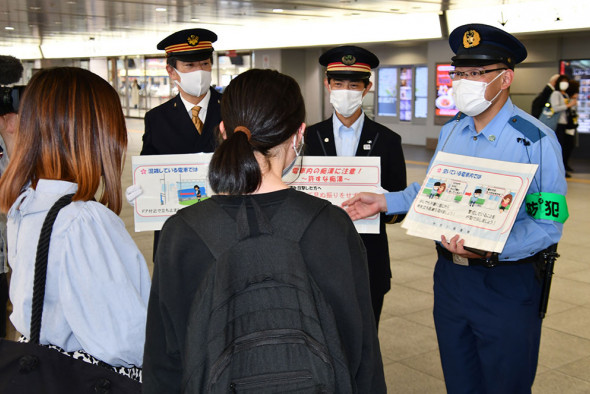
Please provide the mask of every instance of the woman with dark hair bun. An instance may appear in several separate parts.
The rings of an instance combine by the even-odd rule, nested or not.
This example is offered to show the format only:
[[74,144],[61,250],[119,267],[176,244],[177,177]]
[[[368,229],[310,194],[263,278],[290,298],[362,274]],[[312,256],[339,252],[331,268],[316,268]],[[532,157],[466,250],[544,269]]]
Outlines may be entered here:
[[[288,230],[299,217],[309,215],[318,204],[322,205],[305,229],[298,245],[306,267],[333,313],[338,332],[335,339],[341,343],[352,385],[350,392],[369,393],[386,393],[382,362],[371,304],[365,249],[360,238],[347,214],[341,209],[314,197],[290,188],[282,179],[283,173],[289,170],[299,154],[303,140],[305,111],[303,99],[298,85],[294,79],[276,71],[253,69],[238,75],[226,89],[221,102],[222,122],[219,126],[222,142],[213,155],[209,169],[209,183],[216,194],[209,199],[184,209],[166,221],[160,236],[149,303],[144,360],[144,393],[178,392],[186,389],[187,380],[209,375],[211,365],[206,363],[201,369],[191,371],[187,361],[200,351],[190,351],[198,335],[189,330],[194,317],[189,310],[207,297],[208,275],[212,270],[220,270],[210,243],[211,238],[231,241],[236,228],[222,223],[247,219],[250,233],[244,237],[253,243],[252,252],[259,256],[265,249],[260,246],[265,223],[262,217],[274,224],[280,217],[283,229]],[[215,228],[216,235],[205,230]],[[231,266],[241,264],[232,260]],[[273,391],[265,385],[266,392]]]
[[[305,108],[298,84],[292,78],[274,71],[255,69],[248,71],[247,78],[238,78],[227,88],[221,103],[222,122],[220,128],[222,136],[225,140],[217,149],[210,163],[209,180],[212,188],[216,193],[234,195],[257,193],[263,193],[270,188],[284,188],[288,187],[281,181],[282,170],[280,161],[293,160],[292,154],[299,155],[304,128]],[[287,152],[275,149],[288,141]],[[271,161],[277,161],[273,168],[267,168]],[[263,165],[259,166],[259,159],[263,159]],[[244,109],[237,112],[236,108]],[[265,178],[263,183],[263,170]]]

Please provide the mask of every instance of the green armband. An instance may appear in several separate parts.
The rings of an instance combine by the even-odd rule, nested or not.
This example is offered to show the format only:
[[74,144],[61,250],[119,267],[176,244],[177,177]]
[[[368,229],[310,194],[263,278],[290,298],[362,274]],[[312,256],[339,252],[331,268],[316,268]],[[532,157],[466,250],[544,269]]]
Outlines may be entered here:
[[540,219],[551,220],[563,223],[566,221],[569,215],[566,199],[564,195],[562,195],[551,193],[534,193],[526,195],[525,199],[527,214],[536,219]]

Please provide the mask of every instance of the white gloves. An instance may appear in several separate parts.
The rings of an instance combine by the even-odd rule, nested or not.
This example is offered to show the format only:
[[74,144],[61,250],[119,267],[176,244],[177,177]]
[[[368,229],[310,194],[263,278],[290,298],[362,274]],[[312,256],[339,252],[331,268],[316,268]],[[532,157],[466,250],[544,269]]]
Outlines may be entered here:
[[135,199],[139,197],[143,192],[141,186],[137,185],[132,185],[127,188],[125,193],[128,203],[132,206],[134,206],[134,203]]

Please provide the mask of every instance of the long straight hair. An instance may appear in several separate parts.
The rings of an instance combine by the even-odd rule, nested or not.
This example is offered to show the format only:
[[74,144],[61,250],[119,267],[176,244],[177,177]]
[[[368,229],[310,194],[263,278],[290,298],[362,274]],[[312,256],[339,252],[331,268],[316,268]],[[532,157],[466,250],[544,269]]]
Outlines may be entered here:
[[61,180],[76,183],[79,187],[73,198],[74,201],[87,201],[94,198],[102,183],[102,192],[98,200],[118,215],[122,209],[121,180],[123,157],[127,144],[127,132],[118,94],[104,79],[89,71],[72,67],[63,67],[42,70],[35,74],[27,86],[19,111],[19,121],[14,152],[8,167],[0,180],[0,209],[6,213],[27,185],[36,188],[39,179]]
[[[209,165],[209,182],[214,192],[232,195],[250,194],[258,189],[262,181],[262,172],[253,152],[258,152],[267,158],[272,154],[272,149],[293,137],[305,119],[305,107],[299,86],[293,78],[273,70],[252,69],[237,76],[224,91],[221,102],[221,113],[227,137],[215,151]],[[248,128],[250,136],[242,132],[234,132],[238,126]]]

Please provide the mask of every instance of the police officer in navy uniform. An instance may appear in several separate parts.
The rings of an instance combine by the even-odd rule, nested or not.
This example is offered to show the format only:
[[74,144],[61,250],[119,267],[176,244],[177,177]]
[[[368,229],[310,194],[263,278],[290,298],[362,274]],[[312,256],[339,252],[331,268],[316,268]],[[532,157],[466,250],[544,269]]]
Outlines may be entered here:
[[[163,39],[156,47],[160,50],[165,50],[167,58],[166,70],[172,83],[176,84],[179,94],[170,100],[148,111],[145,116],[145,131],[143,137],[142,155],[181,154],[205,152],[213,152],[216,144],[215,130],[221,121],[220,104],[221,94],[211,87],[212,56],[214,48],[211,44],[217,40],[217,34],[206,29],[195,28],[176,32]],[[142,192],[139,186],[131,185],[125,193],[128,200],[131,204]],[[154,256],[156,250],[159,232],[155,232],[154,243]]]
[[[334,115],[326,120],[311,126],[307,129],[305,138],[306,154],[312,156],[379,156],[381,164],[381,186],[388,191],[397,191],[406,188],[406,169],[400,136],[386,127],[366,117],[361,107],[362,98],[368,93],[372,85],[370,81],[371,71],[379,65],[379,59],[368,50],[355,46],[341,46],[325,52],[319,59],[319,63],[327,69],[324,84],[330,95],[330,101],[334,108]],[[383,303],[384,296],[390,289],[391,270],[388,243],[385,224],[400,221],[403,216],[382,214],[380,222],[380,234],[360,234],[367,250],[372,301],[375,319],[378,326]]]
[[[434,318],[445,381],[448,393],[530,394],[536,372],[541,332],[541,282],[539,273],[544,269],[544,254],[561,239],[567,208],[565,197],[567,187],[560,146],[553,131],[536,119],[514,105],[509,96],[509,90],[514,78],[514,67],[527,57],[526,49],[520,41],[501,29],[481,24],[469,24],[455,28],[448,40],[455,55],[452,59],[455,70],[451,72],[455,102],[460,113],[442,128],[436,152],[442,151],[477,158],[494,159],[512,163],[531,163],[539,166],[527,192],[526,201],[519,209],[512,229],[501,253],[468,249],[459,235],[442,236],[436,246],[438,257],[434,273]],[[353,220],[381,211],[392,213],[407,212],[421,186],[415,183],[401,192],[384,194],[362,193],[343,203]]]

